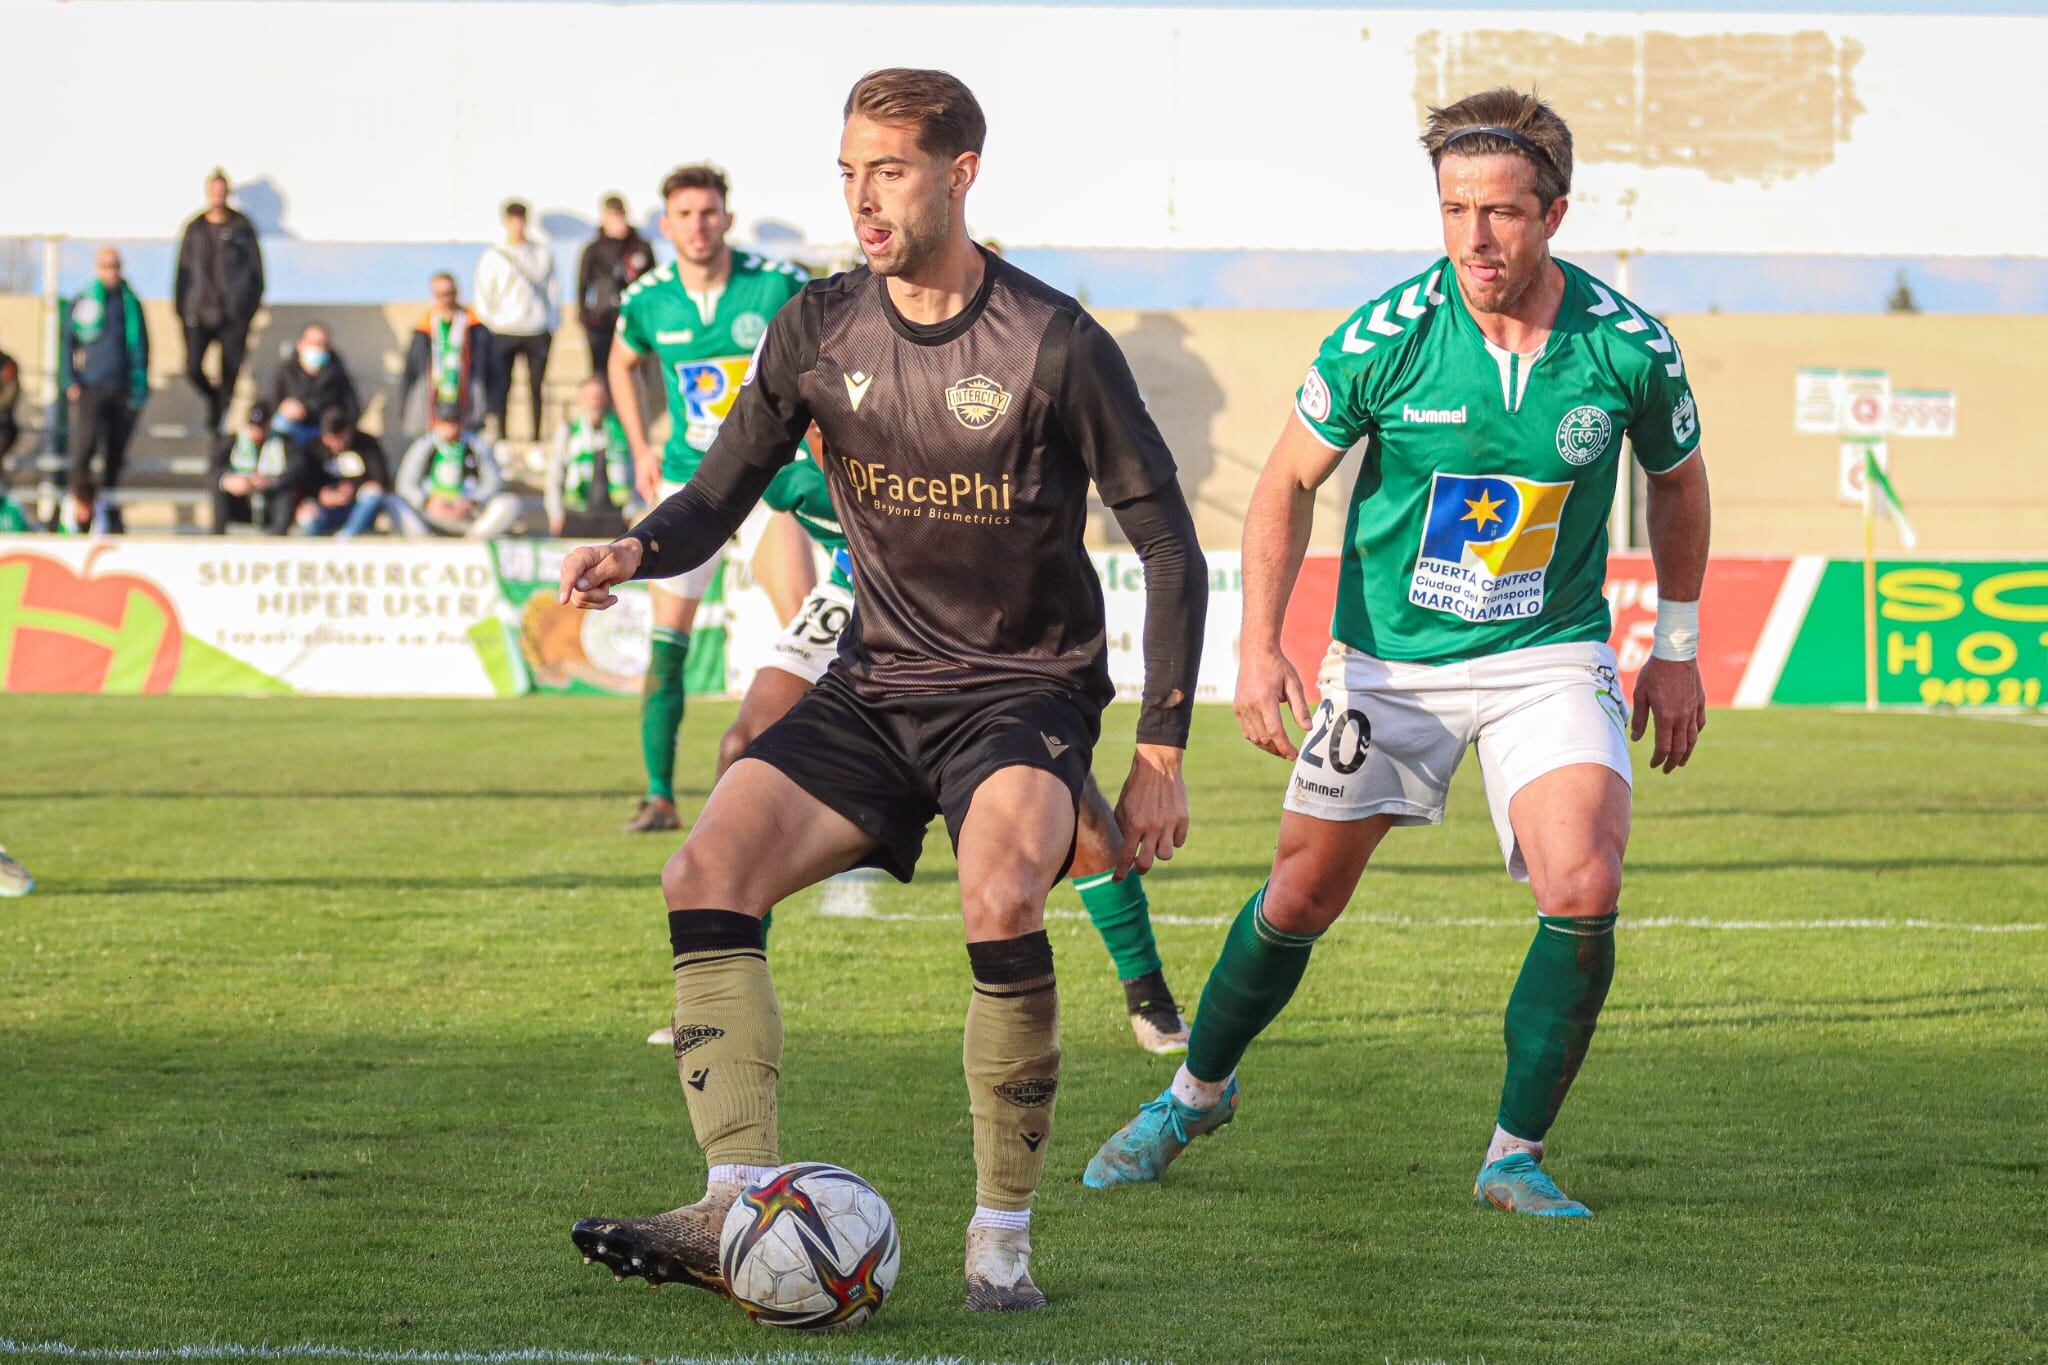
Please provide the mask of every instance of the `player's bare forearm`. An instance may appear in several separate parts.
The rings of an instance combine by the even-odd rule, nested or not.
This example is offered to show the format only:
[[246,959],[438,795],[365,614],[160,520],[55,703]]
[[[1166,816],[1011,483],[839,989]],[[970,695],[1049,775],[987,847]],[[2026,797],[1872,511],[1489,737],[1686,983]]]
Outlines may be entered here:
[[1244,602],[1241,646],[1277,650],[1288,601],[1306,552],[1312,530],[1315,492],[1343,458],[1315,439],[1291,413],[1256,483],[1248,506],[1242,548]]
[[1142,742],[1136,746],[1131,771],[1119,796],[1114,821],[1124,836],[1115,871],[1118,881],[1134,868],[1141,873],[1149,871],[1155,859],[1169,859],[1186,840],[1189,824],[1189,810],[1182,766],[1183,750],[1177,746]]
[[1701,594],[1709,554],[1711,521],[1710,493],[1703,452],[1697,452],[1673,470],[1649,476],[1646,521],[1660,598],[1681,602],[1697,601]]
[[615,341],[607,359],[607,382],[614,407],[636,463],[646,459],[648,446],[645,423],[634,373],[641,356],[622,341]]

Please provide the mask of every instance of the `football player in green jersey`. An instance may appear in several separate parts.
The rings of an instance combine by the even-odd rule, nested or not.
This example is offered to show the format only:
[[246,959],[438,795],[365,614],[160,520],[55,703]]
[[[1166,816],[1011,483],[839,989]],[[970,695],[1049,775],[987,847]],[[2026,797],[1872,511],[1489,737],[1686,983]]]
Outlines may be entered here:
[[[1508,872],[1532,886],[1539,922],[1505,1011],[1506,1074],[1474,1201],[1538,1216],[1589,1216],[1542,1169],[1543,1141],[1584,1058],[1614,970],[1614,925],[1632,806],[1628,739],[1656,722],[1651,766],[1669,773],[1688,761],[1706,718],[1695,652],[1710,510],[1697,411],[1677,345],[1662,323],[1548,248],[1566,213],[1572,142],[1562,118],[1535,97],[1500,88],[1432,111],[1423,141],[1436,171],[1446,258],[1360,309],[1323,344],[1252,497],[1244,540],[1244,613],[1236,710],[1247,740],[1294,763],[1271,874],[1231,927],[1198,1006],[1187,1060],[1171,1086],[1101,1147],[1083,1179],[1095,1188],[1155,1179],[1189,1142],[1235,1116],[1238,1060],[1294,993],[1316,939],[1344,910],[1374,849],[1392,826],[1440,823],[1451,774],[1474,744]],[[1636,685],[1633,727],[1619,691],[1603,590],[1609,515],[1626,435],[1649,480],[1648,525],[1660,596],[1655,648]],[[1282,618],[1309,536],[1315,491],[1358,441],[1367,444],[1348,516],[1332,636],[1315,711],[1279,646]],[[1308,732],[1297,750],[1283,723],[1288,712]]]
[[[689,480],[729,410],[769,321],[809,278],[798,268],[729,247],[726,238],[732,224],[725,176],[710,166],[685,166],[671,173],[662,185],[661,230],[676,252],[676,260],[644,273],[623,293],[616,339],[608,360],[608,383],[634,458],[636,487],[643,503],[653,507]],[[673,779],[677,736],[684,713],[684,674],[695,611],[721,561],[717,556],[702,567],[650,587],[654,619],[641,718],[642,753],[648,779],[647,795],[626,829],[641,832],[679,828]],[[659,369],[670,425],[665,446],[657,453],[651,446],[633,369],[649,358]],[[765,558],[809,568],[800,533],[785,518],[742,533],[743,543],[759,538]],[[810,586],[808,580],[785,585],[788,572],[763,574],[764,586],[790,611]]]

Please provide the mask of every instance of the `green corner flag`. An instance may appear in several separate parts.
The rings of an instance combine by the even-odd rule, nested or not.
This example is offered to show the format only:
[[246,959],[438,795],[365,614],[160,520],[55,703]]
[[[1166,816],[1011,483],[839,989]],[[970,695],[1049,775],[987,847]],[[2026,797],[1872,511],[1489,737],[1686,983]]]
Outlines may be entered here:
[[1865,449],[1865,473],[1867,481],[1878,496],[1879,501],[1891,519],[1902,544],[1909,549],[1916,547],[1917,539],[1900,499],[1873,451]]

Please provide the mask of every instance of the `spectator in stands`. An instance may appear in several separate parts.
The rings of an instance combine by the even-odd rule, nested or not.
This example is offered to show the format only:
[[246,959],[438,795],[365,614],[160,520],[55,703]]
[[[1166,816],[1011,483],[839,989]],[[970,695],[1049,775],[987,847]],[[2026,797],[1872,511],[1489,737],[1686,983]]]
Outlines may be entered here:
[[414,441],[402,460],[397,480],[399,496],[437,532],[481,539],[501,534],[509,528],[522,511],[519,496],[507,488],[490,443],[478,434],[464,432],[457,411],[449,407],[438,412],[432,431]]
[[281,361],[265,396],[272,409],[282,414],[286,399],[296,399],[303,407],[307,429],[302,444],[310,444],[319,432],[312,416],[336,407],[344,411],[352,424],[361,416],[361,403],[343,358],[332,351],[327,326],[314,321],[303,328],[291,352]]
[[592,375],[602,381],[606,380],[608,359],[618,320],[623,290],[655,263],[653,248],[629,223],[623,198],[613,194],[603,201],[598,234],[583,249],[578,268],[578,309],[590,351]]
[[252,404],[242,428],[218,438],[211,466],[214,515],[212,533],[224,535],[230,523],[243,522],[254,526],[267,524],[267,493],[289,472],[292,458],[286,436],[272,429],[270,412],[261,401]]
[[409,342],[402,383],[398,430],[424,434],[439,407],[454,405],[465,428],[481,428],[486,417],[491,334],[473,311],[460,304],[457,283],[451,274],[441,271],[430,282],[432,302],[415,325]]
[[[186,377],[208,407],[209,433],[219,433],[244,360],[250,324],[260,305],[266,284],[258,235],[249,219],[228,205],[229,184],[224,171],[216,168],[206,182],[207,208],[185,224],[175,272],[174,305],[182,326],[186,350]],[[209,382],[202,363],[208,349],[219,345],[219,383]]]
[[359,430],[351,417],[340,408],[330,408],[321,415],[317,443],[311,452],[318,463],[321,481],[313,500],[301,509],[301,526],[310,535],[359,534],[374,524],[392,482],[385,453],[376,438]]
[[[69,401],[69,519],[72,530],[92,528],[100,494],[116,489],[136,419],[148,398],[149,339],[140,303],[122,276],[120,254],[108,245],[96,253],[94,281],[63,310],[60,326],[60,380]],[[100,527],[110,534],[124,529],[118,506],[108,498]],[[101,457],[101,473],[96,482],[93,470],[94,455]]]
[[18,439],[20,430],[17,417],[17,411],[20,394],[20,375],[17,361],[3,350],[0,350],[0,468],[4,468],[5,459]]
[[528,237],[528,206],[517,200],[507,202],[502,213],[506,240],[487,249],[477,266],[474,294],[478,314],[491,332],[489,413],[500,436],[507,434],[505,424],[514,360],[524,358],[532,413],[533,439],[539,441],[543,385],[556,319],[557,294],[552,253],[545,242]]
[[544,501],[550,535],[588,541],[615,539],[627,530],[628,508],[637,507],[632,456],[623,429],[611,407],[605,382],[594,376],[579,386],[576,408],[560,425],[549,455],[544,484]]

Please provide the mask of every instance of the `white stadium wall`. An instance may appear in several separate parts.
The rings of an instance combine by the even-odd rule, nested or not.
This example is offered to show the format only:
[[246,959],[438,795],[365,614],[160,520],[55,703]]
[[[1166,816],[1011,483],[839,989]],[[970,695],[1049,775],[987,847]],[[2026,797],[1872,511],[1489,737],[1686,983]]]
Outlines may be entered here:
[[1016,245],[1204,249],[1429,249],[1436,234],[1414,135],[1423,105],[1502,81],[1539,84],[1574,122],[1580,149],[1573,236],[1577,250],[2042,256],[2048,192],[2039,152],[2048,124],[2038,92],[2048,19],[1934,16],[1432,12],[977,6],[239,3],[10,3],[0,121],[12,130],[0,235],[161,237],[194,206],[203,169],[219,161],[267,204],[265,228],[321,241],[475,240],[507,194],[584,217],[604,191],[623,190],[644,210],[663,169],[708,156],[732,170],[744,233],[779,225],[816,244],[846,239],[832,158],[841,99],[858,73],[890,63],[946,66],[977,89],[992,122],[985,179],[973,202],[976,228]]

